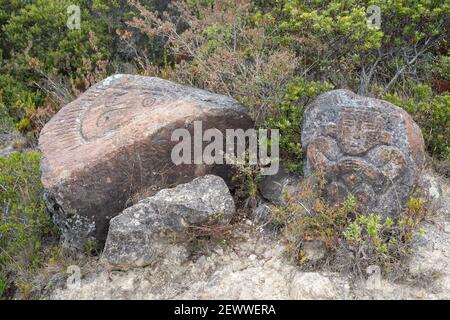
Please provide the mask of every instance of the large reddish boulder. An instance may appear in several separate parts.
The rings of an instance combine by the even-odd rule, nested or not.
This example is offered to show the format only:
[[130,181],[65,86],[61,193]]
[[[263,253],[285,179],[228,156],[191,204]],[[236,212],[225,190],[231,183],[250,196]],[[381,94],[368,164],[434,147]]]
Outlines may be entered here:
[[222,132],[226,129],[249,128],[254,124],[241,105],[231,98],[176,84],[159,78],[125,75],[114,75],[92,87],[81,96],[61,109],[42,130],[39,143],[42,154],[42,180],[49,209],[62,231],[64,244],[80,248],[89,240],[95,240],[101,248],[106,238],[109,220],[124,210],[137,194],[151,195],[152,189],[156,193],[159,189],[187,182],[199,175],[214,174],[227,178],[228,169],[225,165],[182,164],[176,165],[171,161],[171,150],[179,141],[171,141],[172,132],[177,128],[185,128],[192,133],[194,121],[201,120],[203,129],[216,128]]

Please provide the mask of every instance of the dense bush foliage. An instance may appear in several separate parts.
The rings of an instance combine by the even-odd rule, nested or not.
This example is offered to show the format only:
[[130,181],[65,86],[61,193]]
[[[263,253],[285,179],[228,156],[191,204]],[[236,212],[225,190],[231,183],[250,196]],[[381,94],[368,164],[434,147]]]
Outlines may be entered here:
[[[126,31],[125,20],[133,15],[126,1],[84,0],[73,1],[65,0],[60,1],[44,0],[31,1],[0,0],[0,27],[1,31],[0,46],[0,103],[5,105],[9,114],[17,123],[17,128],[22,131],[36,130],[36,135],[42,126],[42,118],[48,120],[61,105],[69,102],[94,83],[115,72],[135,72],[137,69],[127,70],[128,62],[134,58],[134,49],[125,44],[123,35]],[[80,29],[70,29],[66,25],[71,12],[67,13],[69,5],[79,5],[81,9],[81,17]],[[151,50],[155,47],[146,36],[142,35],[133,41],[143,41]],[[158,50],[154,50],[156,61],[163,60]],[[46,114],[35,116],[39,108],[45,109]]]
[[[386,99],[406,110],[414,119],[421,128],[427,148],[429,153],[440,159],[450,159],[450,93],[439,95],[434,93],[430,87],[426,85],[416,85],[409,96],[405,96],[401,97],[397,94],[386,95]],[[448,164],[450,167],[450,160]]]
[[[314,1],[282,0],[284,1],[265,1],[266,8],[259,13],[263,21],[273,24],[265,27],[272,30],[280,40],[296,50],[302,58],[299,67],[304,74],[314,78],[327,80],[340,87],[346,87],[364,94],[370,93],[371,85],[383,86],[383,91],[389,91],[395,85],[410,78],[420,79],[424,77],[429,79],[432,75],[427,73],[426,69],[419,70],[424,64],[429,65],[437,55],[437,49],[446,47],[449,10],[449,1],[388,0],[372,1],[351,0],[343,1],[330,0]],[[367,22],[371,15],[368,9],[371,4],[380,7],[380,29]]]
[[269,128],[280,129],[280,144],[281,156],[285,161],[284,165],[291,171],[298,172],[302,171],[303,157],[303,150],[301,144],[301,129],[303,118],[303,112],[306,107],[315,97],[324,92],[333,88],[331,84],[324,82],[307,81],[302,78],[296,77],[292,82],[287,85],[286,93],[282,100],[280,107],[269,121]]
[[4,294],[12,278],[19,286],[23,276],[39,267],[43,261],[40,250],[42,237],[54,231],[50,218],[45,211],[43,202],[40,197],[42,189],[40,178],[40,171],[39,167],[40,155],[36,151],[25,154],[13,153],[7,159],[0,157],[0,284],[0,297]]

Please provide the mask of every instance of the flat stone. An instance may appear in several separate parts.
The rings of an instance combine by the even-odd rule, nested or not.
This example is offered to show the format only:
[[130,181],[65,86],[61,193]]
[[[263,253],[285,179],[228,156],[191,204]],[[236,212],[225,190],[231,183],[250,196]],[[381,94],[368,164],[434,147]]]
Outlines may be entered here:
[[207,175],[195,179],[191,182],[179,185],[175,188],[162,190],[152,197],[147,198],[128,208],[110,221],[110,227],[102,258],[113,269],[127,269],[133,267],[141,267],[151,264],[165,255],[167,251],[174,251],[170,242],[165,235],[166,231],[180,232],[190,226],[198,226],[206,223],[227,224],[231,219],[235,211],[234,201],[224,180],[217,176]]
[[229,173],[228,167],[224,165],[181,164],[177,166],[171,161],[171,150],[180,141],[171,141],[172,132],[178,128],[184,128],[193,133],[193,121],[202,121],[203,131],[209,128],[216,128],[224,133],[226,129],[249,128],[254,124],[241,105],[231,98],[184,86],[158,78],[118,74],[110,77],[95,85],[78,98],[61,109],[43,128],[39,141],[39,147],[42,152],[42,180],[49,208],[56,222],[61,229],[65,245],[82,248],[88,240],[95,240],[101,248],[105,240],[110,219],[124,210],[130,201],[138,194],[150,195],[161,189],[189,181],[198,176],[213,173],[226,178]]
[[343,202],[349,193],[355,196],[363,210],[380,214],[394,216],[402,210],[411,192],[416,185],[424,165],[424,142],[419,128],[406,111],[386,101],[360,96],[346,90],[334,90],[321,95],[307,108],[304,114],[302,132],[302,145],[306,153],[304,172],[306,177],[321,172],[327,181],[323,195],[332,203]]

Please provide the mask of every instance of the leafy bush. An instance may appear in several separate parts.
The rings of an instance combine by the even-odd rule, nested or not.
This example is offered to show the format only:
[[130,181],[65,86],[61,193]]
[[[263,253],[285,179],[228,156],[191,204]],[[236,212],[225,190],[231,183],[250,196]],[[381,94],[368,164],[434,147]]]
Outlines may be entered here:
[[39,267],[43,260],[41,252],[41,241],[44,236],[54,232],[53,226],[48,215],[45,211],[44,203],[40,198],[41,188],[39,164],[40,156],[36,151],[25,154],[11,153],[7,159],[0,157],[0,289],[0,297],[5,294],[5,291],[12,281],[19,283],[31,272]]
[[280,145],[281,157],[284,162],[285,167],[291,171],[298,172],[302,172],[303,152],[301,144],[301,135],[303,116],[304,111],[307,105],[313,101],[317,96],[326,91],[332,89],[332,85],[328,83],[324,83],[309,81],[297,76],[292,82],[287,85],[287,91],[276,114],[269,120],[268,125],[271,129],[280,129]]
[[[80,30],[69,30],[66,25],[67,19],[67,6],[74,4],[73,1],[57,1],[41,0],[30,2],[2,0],[1,6],[4,11],[4,19],[1,27],[3,36],[1,41],[3,56],[0,66],[1,73],[0,84],[4,91],[3,102],[7,107],[11,116],[18,121],[23,120],[18,127],[25,131],[30,129],[30,120],[25,114],[41,105],[49,92],[54,92],[54,98],[58,97],[64,99],[61,95],[65,94],[63,85],[53,78],[59,76],[67,76],[66,81],[76,81],[87,76],[87,72],[92,72],[92,68],[99,60],[104,59],[106,44],[100,40],[94,41],[92,32],[94,27],[98,34],[104,34],[106,30],[104,23],[94,22],[87,16],[86,11],[82,13],[83,22]],[[93,64],[86,66],[86,60]]]
[[[137,30],[149,36],[158,36],[165,40],[165,46],[173,59],[173,68],[168,76],[173,80],[234,97],[247,108],[258,124],[264,124],[268,116],[276,109],[278,100],[282,97],[284,87],[292,78],[298,61],[293,51],[281,46],[275,47],[272,37],[267,34],[262,26],[256,24],[253,13],[254,7],[251,1],[221,0],[212,2],[208,1],[173,1],[164,14],[148,10],[136,1],[129,1],[139,10],[139,15],[128,23]],[[150,66],[146,73],[160,75],[160,71]]]
[[412,94],[406,97],[402,97],[397,94],[391,94],[384,97],[388,100],[404,109],[410,114],[420,127],[424,138],[427,150],[429,154],[439,159],[447,161],[449,171],[450,169],[450,146],[449,142],[450,132],[450,94],[436,95],[428,85],[415,85],[412,91]]
[[[262,1],[258,15],[265,23],[266,29],[284,45],[288,43],[302,58],[297,69],[314,80],[327,80],[338,87],[349,88],[362,94],[370,94],[372,85],[382,87],[385,92],[398,88],[399,83],[412,78],[416,79],[429,78],[429,70],[419,66],[431,64],[440,53],[438,49],[447,47],[450,6],[449,1],[409,0],[381,0],[377,1],[365,0],[350,0],[345,2],[334,0],[315,1],[283,0],[281,1]],[[368,23],[367,9],[371,5],[379,6],[381,14],[381,28],[379,29]]]
[[308,267],[312,265],[302,248],[306,241],[319,240],[324,243],[331,261],[330,266],[332,270],[337,271],[349,272],[356,275],[361,275],[371,265],[378,265],[386,271],[401,271],[403,260],[409,253],[413,237],[419,223],[425,216],[427,212],[424,199],[411,197],[405,210],[396,219],[372,213],[363,212],[359,209],[356,199],[350,194],[343,204],[329,204],[321,197],[324,180],[319,177],[312,177],[305,180],[298,193],[287,197],[287,207],[276,207],[273,211],[272,223],[280,227],[287,245],[287,251],[290,257],[301,266]]

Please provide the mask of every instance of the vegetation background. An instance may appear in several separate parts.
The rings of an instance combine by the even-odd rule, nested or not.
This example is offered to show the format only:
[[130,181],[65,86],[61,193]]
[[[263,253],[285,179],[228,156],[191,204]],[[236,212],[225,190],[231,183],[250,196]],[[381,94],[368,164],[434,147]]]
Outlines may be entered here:
[[[74,99],[95,83],[114,73],[131,73],[160,77],[234,97],[246,107],[259,127],[280,128],[282,160],[290,170],[301,173],[303,154],[300,142],[302,116],[305,106],[321,92],[335,88],[345,88],[364,95],[386,99],[407,110],[422,129],[430,159],[437,171],[448,177],[450,170],[450,65],[449,32],[450,0],[175,0],[171,1],[157,0],[0,0],[0,138],[0,146],[13,135],[15,148],[23,152],[0,158],[0,295],[9,296],[19,288],[25,297],[36,290],[34,270],[61,260],[61,250],[52,239],[57,235],[45,211],[40,195],[39,153],[33,150],[42,127],[63,105]],[[81,7],[81,29],[70,29],[66,26],[69,15],[67,9],[71,4]],[[375,5],[381,9],[381,28],[375,28],[368,21],[367,7]],[[15,131],[22,133],[18,139]]]

